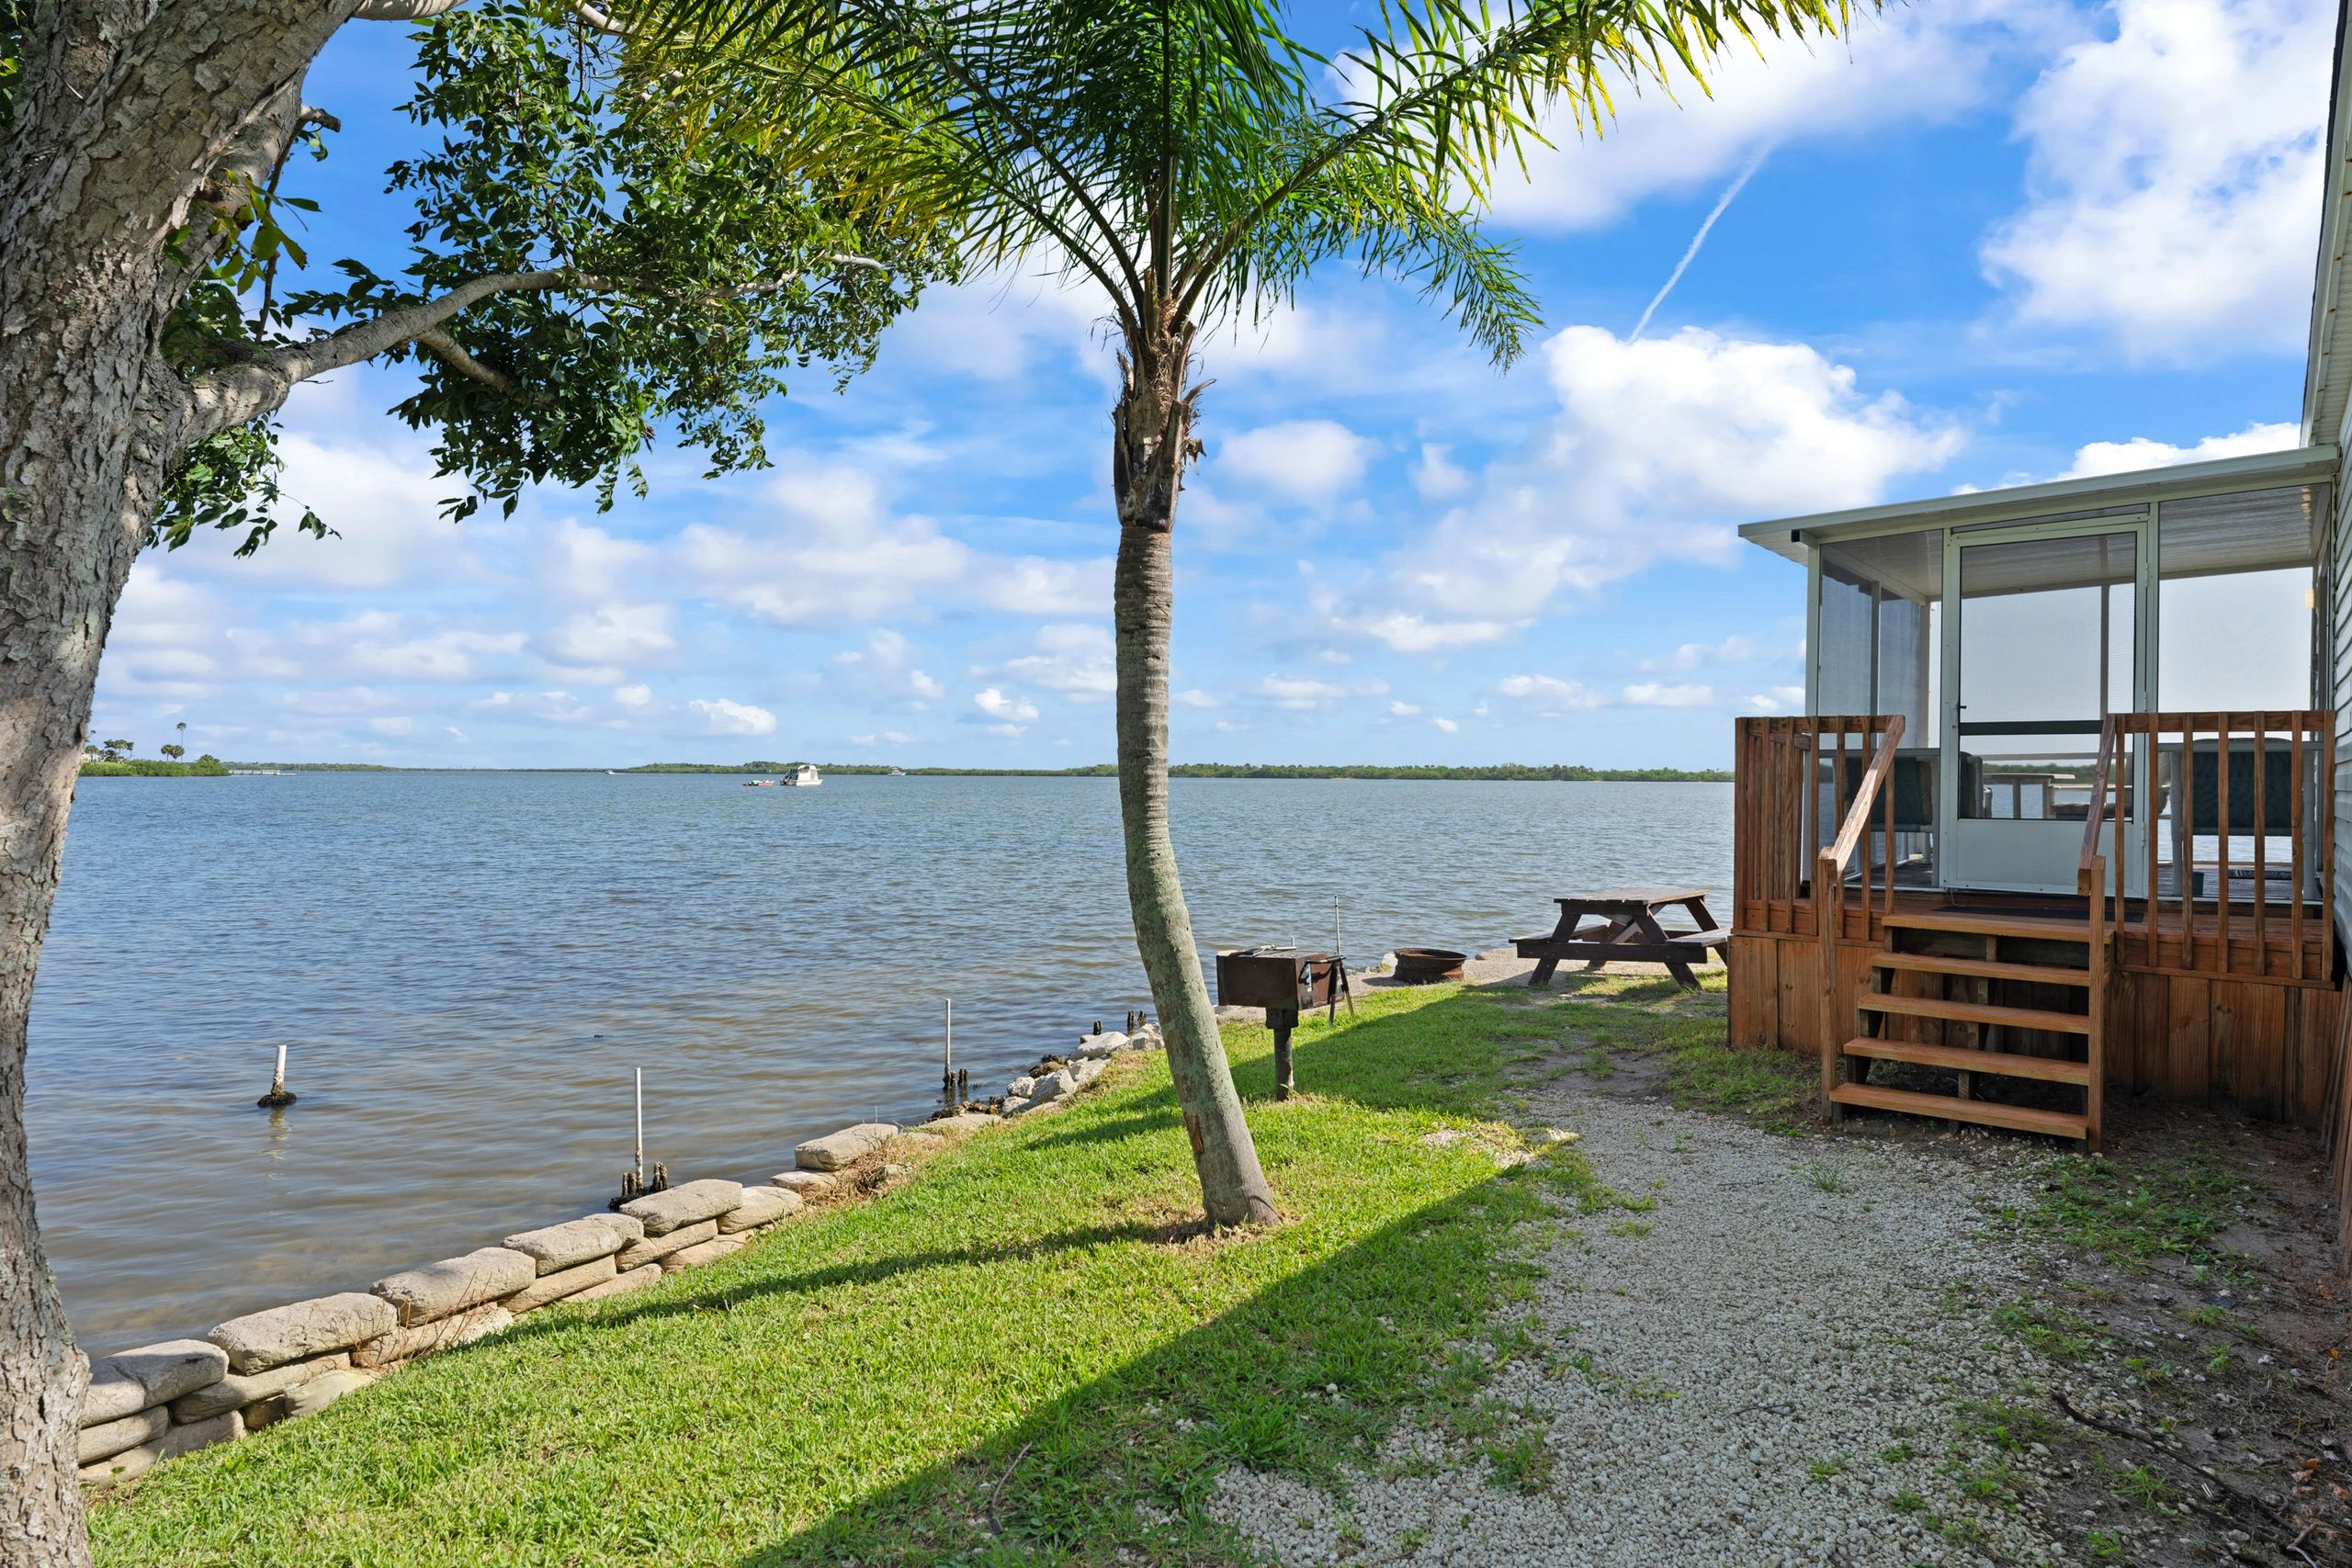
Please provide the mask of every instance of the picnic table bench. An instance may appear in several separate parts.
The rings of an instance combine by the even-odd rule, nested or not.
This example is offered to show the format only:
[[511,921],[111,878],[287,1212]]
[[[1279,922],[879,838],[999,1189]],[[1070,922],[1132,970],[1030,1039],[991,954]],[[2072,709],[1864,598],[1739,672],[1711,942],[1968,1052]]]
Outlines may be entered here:
[[[1553,931],[1514,939],[1516,954],[1538,960],[1530,987],[1546,987],[1562,961],[1583,960],[1588,972],[1600,970],[1613,961],[1662,963],[1680,985],[1695,989],[1700,982],[1690,967],[1694,958],[1701,963],[1728,942],[1731,932],[1718,925],[1707,908],[1705,888],[1627,886],[1559,897],[1559,918]],[[1671,931],[1658,923],[1658,911],[1678,907],[1688,911],[1695,929]]]

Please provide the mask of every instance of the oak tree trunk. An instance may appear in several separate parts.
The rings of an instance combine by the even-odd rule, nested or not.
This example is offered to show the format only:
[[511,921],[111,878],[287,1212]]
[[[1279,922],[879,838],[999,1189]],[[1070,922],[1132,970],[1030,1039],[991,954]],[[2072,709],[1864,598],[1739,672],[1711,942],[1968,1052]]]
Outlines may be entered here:
[[218,242],[206,215],[240,198],[210,182],[289,130],[306,65],[357,0],[39,0],[25,28],[16,113],[0,142],[0,1568],[78,1568],[89,1561],[76,1469],[80,1399],[87,1379],[43,1255],[36,1219],[23,1115],[28,1017],[107,628],[194,417],[190,391],[157,354],[163,325],[189,280],[190,262]]
[[1130,907],[1138,949],[1159,1017],[1174,1086],[1203,1190],[1206,1217],[1215,1225],[1270,1224],[1279,1218],[1225,1056],[1182,888],[1168,818],[1168,709],[1173,576],[1171,531],[1183,468],[1193,454],[1190,400],[1182,383],[1189,360],[1190,333],[1167,333],[1126,356],[1126,385],[1114,415],[1114,487],[1121,528],[1114,579],[1117,766]]

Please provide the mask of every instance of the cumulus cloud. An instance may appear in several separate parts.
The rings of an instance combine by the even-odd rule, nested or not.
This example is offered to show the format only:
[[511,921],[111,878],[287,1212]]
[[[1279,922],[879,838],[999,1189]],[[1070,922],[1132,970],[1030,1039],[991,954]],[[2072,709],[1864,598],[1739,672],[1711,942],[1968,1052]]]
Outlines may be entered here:
[[1572,712],[1587,711],[1601,706],[1605,699],[1600,693],[1583,683],[1546,675],[1521,674],[1506,677],[1497,684],[1498,694],[1526,705],[1532,710],[1544,716],[1555,716]]
[[1985,96],[1988,66],[2053,23],[2000,0],[1951,0],[1933,6],[1858,12],[1848,39],[1815,44],[1765,38],[1760,51],[1734,44],[1710,75],[1711,95],[1678,71],[1667,89],[1624,90],[1604,137],[1581,136],[1565,111],[1545,119],[1552,148],[1533,150],[1527,180],[1498,179],[1491,205],[1499,220],[1514,228],[1590,229],[1609,225],[1650,196],[1684,194],[1713,185],[1762,149],[1813,140],[1850,138],[1860,131],[1900,123],[1947,119]]
[[1221,483],[1239,486],[1244,491],[1306,504],[1326,504],[1356,489],[1375,449],[1373,444],[1335,421],[1317,419],[1283,422],[1237,433],[1218,441],[1211,470]]
[[544,653],[554,662],[612,671],[612,679],[628,667],[669,653],[676,644],[672,629],[673,612],[669,605],[658,604],[613,604],[568,616],[550,628],[541,642]]
[[651,700],[651,693],[649,685],[639,683],[625,686],[616,687],[611,694],[615,702],[621,706],[630,708],[641,708],[649,705]]
[[776,716],[768,709],[723,698],[707,700],[698,699],[689,701],[688,707],[703,716],[709,733],[721,735],[763,736],[773,734],[776,728]]
[[974,694],[974,704],[983,713],[993,718],[1011,724],[1025,724],[1036,720],[1040,716],[1040,711],[1034,703],[1023,698],[1009,695],[995,687],[988,687]]
[[1035,638],[1035,651],[1008,660],[995,671],[1000,678],[1041,689],[1069,694],[1082,699],[1097,699],[1114,694],[1116,684],[1114,641],[1109,629],[1097,624],[1053,624],[1039,628]]
[[1641,668],[1646,671],[1685,671],[1710,666],[1745,662],[1754,658],[1757,650],[1753,639],[1736,634],[1715,643],[1683,643],[1670,654],[1643,659]]
[[2201,352],[2297,347],[2308,325],[2312,245],[2319,217],[2334,7],[2301,0],[2116,0],[2114,35],[2068,47],[2024,98],[2017,126],[2029,149],[2029,205],[1988,235],[1981,253],[1987,276],[2008,290],[2020,321],[2108,333],[2136,358],[2177,359]]
[[1688,327],[1668,337],[1628,342],[1600,327],[1570,326],[1543,344],[1540,358],[1558,408],[1521,450],[1487,467],[1473,495],[1447,512],[1424,539],[1390,558],[1387,581],[1369,595],[1329,597],[1322,608],[1335,626],[1411,653],[1498,640],[1570,595],[1589,593],[1661,560],[1727,563],[1736,547],[1736,525],[1755,518],[1859,505],[1881,499],[1894,477],[1939,468],[1961,448],[1963,434],[1950,422],[1919,412],[1893,391],[1866,391],[1855,371],[1804,344],[1750,340]]
[[2300,426],[2291,423],[2254,423],[2234,434],[2207,437],[2188,447],[2142,437],[2118,442],[2094,442],[2078,449],[2073,465],[2059,478],[2071,479],[2130,472],[2186,463],[2222,459],[2293,448],[2300,439]]
[[1773,685],[1747,696],[1744,706],[1754,712],[1766,715],[1796,713],[1803,710],[1806,693],[1802,685]]
[[[435,477],[425,444],[405,432],[375,430],[366,441],[324,436],[289,428],[279,438],[283,460],[281,527],[266,547],[242,560],[232,554],[237,535],[202,530],[175,558],[191,569],[266,584],[299,584],[345,590],[380,590],[413,581],[479,575],[481,564],[469,529],[442,519],[443,502],[465,488],[458,479]],[[307,504],[337,534],[322,540],[298,534],[290,525]]]
[[856,696],[871,705],[920,712],[945,696],[945,685],[914,663],[919,652],[903,634],[890,628],[877,628],[868,634],[862,647],[835,654],[826,686],[833,692]]
[[1682,708],[1711,705],[1715,699],[1712,687],[1702,683],[1679,683],[1637,682],[1625,685],[1622,693],[1623,701],[1631,705]]
[[1261,678],[1253,688],[1256,695],[1278,708],[1289,711],[1311,711],[1329,703],[1351,697],[1385,695],[1388,690],[1386,683],[1378,680],[1346,684],[1307,677],[1272,674]]

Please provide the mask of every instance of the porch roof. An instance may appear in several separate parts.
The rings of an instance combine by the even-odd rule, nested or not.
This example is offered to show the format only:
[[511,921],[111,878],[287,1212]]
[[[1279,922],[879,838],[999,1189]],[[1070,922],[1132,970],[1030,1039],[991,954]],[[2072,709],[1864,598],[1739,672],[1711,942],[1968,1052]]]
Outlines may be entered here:
[[[2245,494],[2250,506],[2301,503],[2310,519],[2314,560],[2325,507],[2316,504],[2317,490],[2334,480],[2339,461],[2338,449],[2331,444],[2244,457],[1951,495],[1748,524],[1739,528],[1741,537],[1802,564],[1806,545],[1907,530],[2096,515],[2099,513],[2143,506],[2150,502]],[[2263,497],[2260,492],[2310,491],[2308,498]]]

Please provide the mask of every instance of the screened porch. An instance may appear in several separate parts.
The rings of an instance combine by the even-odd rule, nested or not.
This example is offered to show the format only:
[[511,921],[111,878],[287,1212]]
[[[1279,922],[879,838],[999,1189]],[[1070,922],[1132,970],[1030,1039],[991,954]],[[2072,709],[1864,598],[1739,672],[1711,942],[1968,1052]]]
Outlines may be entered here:
[[1900,721],[1868,828],[1857,837],[1846,877],[1854,887],[2073,895],[2094,851],[2121,880],[2121,896],[2165,905],[2296,908],[2324,899],[2330,717],[2314,704],[2314,589],[2329,497],[2325,453],[2287,452],[1750,526],[1745,536],[1807,567],[1807,713],[1811,738],[1786,809],[1799,879],[1835,836],[1893,719]]

